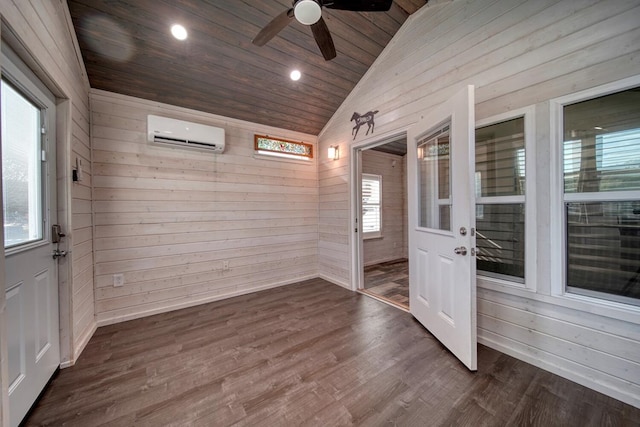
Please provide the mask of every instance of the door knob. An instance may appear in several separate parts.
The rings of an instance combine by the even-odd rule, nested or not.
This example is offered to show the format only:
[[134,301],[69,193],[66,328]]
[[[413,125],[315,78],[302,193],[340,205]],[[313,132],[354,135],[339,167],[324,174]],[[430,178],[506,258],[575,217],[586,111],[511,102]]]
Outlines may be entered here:
[[467,254],[467,250],[466,247],[462,246],[454,249],[454,251],[456,254],[463,255],[463,256]]

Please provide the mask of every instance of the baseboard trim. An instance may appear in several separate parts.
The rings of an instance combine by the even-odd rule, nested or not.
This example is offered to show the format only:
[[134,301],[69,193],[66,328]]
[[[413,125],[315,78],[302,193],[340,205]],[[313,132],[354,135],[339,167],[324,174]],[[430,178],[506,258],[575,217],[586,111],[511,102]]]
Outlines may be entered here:
[[491,337],[483,335],[483,330],[478,329],[478,343],[485,345],[491,348],[523,361],[586,387],[633,406],[640,409],[640,396],[628,393],[609,382],[604,382],[596,380],[575,370],[565,368],[548,359],[544,351],[536,349],[535,354],[531,354],[514,347],[508,338],[495,334]]
[[72,362],[73,365],[83,351],[96,331],[98,326],[94,316],[94,320],[89,328],[87,328],[84,334],[83,334],[75,347]]
[[78,342],[74,347],[73,355],[72,353],[70,360],[65,361],[60,364],[60,369],[68,368],[74,365],[90,340],[96,331],[98,326],[94,319],[91,325],[84,333],[81,337]]
[[127,321],[186,308],[248,294],[260,291],[288,285],[298,283],[302,281],[313,279],[319,277],[316,275],[308,275],[289,280],[272,283],[241,290],[194,299],[183,303],[167,305],[162,307],[146,310],[121,316],[106,316],[102,317],[98,313],[97,320],[97,327],[100,327]]
[[331,283],[339,286],[351,291],[353,291],[353,290],[350,283],[344,282],[337,279],[323,274],[319,274],[317,277],[321,279],[325,280]]

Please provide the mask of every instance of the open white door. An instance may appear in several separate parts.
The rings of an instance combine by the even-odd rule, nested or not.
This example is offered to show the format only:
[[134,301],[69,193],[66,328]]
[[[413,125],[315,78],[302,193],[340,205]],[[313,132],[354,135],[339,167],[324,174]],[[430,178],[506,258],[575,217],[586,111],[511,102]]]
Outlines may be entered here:
[[410,284],[410,311],[425,327],[471,370],[477,370],[477,356],[475,254],[474,144],[474,86],[468,86],[446,102],[432,110],[408,131],[408,185]]

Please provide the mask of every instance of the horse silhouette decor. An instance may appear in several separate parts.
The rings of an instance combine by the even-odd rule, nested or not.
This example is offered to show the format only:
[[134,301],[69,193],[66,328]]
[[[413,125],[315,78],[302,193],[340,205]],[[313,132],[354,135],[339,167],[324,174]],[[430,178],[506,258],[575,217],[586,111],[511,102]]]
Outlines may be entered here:
[[355,111],[353,114],[350,121],[355,121],[355,125],[352,130],[353,139],[355,140],[359,130],[362,125],[367,124],[368,128],[367,129],[366,135],[368,135],[370,130],[373,135],[375,125],[374,116],[380,111],[376,110],[374,111],[370,111],[365,114],[361,115]]

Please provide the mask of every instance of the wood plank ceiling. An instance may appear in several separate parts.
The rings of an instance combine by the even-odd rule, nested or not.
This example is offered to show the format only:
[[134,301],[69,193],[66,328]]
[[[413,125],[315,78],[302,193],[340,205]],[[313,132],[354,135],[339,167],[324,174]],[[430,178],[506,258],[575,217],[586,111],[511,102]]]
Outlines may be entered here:
[[[317,135],[411,13],[426,4],[427,0],[396,0],[389,12],[362,13],[334,10],[323,8],[323,16],[331,32],[338,56],[329,62],[324,60],[308,28],[294,21],[263,47],[254,46],[250,41],[274,17],[292,5],[288,0],[107,0],[67,0],[91,85],[95,88],[212,113],[224,116]],[[184,41],[178,41],[171,36],[169,29],[175,22],[186,27],[190,37]],[[293,69],[299,69],[303,75],[297,83],[288,77]]]

